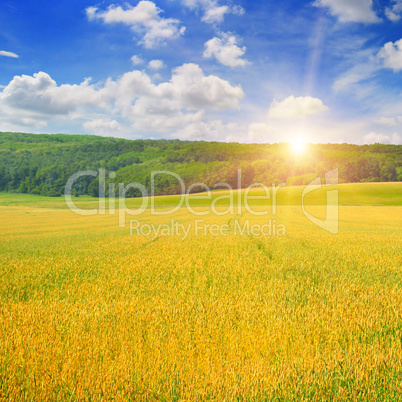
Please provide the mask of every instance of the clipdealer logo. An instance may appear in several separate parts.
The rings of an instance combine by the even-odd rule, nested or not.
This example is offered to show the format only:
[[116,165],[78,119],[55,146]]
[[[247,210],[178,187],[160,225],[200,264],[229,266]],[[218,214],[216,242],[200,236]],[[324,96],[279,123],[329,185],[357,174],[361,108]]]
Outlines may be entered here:
[[130,235],[134,235],[149,236],[153,240],[160,236],[174,236],[184,240],[191,234],[195,236],[228,236],[232,235],[261,236],[286,236],[286,229],[285,225],[279,223],[274,219],[269,219],[266,223],[260,224],[252,224],[248,219],[241,223],[239,219],[234,220],[232,225],[226,224],[209,223],[204,220],[196,220],[192,223],[185,224],[172,219],[169,223],[159,224],[150,224],[144,223],[138,220],[130,220]]
[[[307,218],[317,226],[330,233],[335,234],[339,233],[339,190],[331,189],[326,191],[325,219],[322,220],[312,215],[306,211],[304,200],[306,195],[316,190],[320,190],[322,186],[320,177],[317,177],[304,188],[302,195],[302,211]],[[338,169],[334,169],[325,174],[325,188],[338,184],[339,180]]]
[[[151,216],[168,216],[185,207],[189,213],[195,216],[215,215],[220,216],[226,215],[241,216],[244,211],[254,216],[265,216],[269,214],[269,210],[254,209],[250,204],[250,200],[267,200],[267,207],[271,206],[272,215],[277,215],[277,195],[279,190],[287,185],[283,183],[277,185],[273,184],[270,188],[262,183],[254,183],[242,190],[234,190],[232,186],[227,183],[217,183],[211,188],[204,183],[194,183],[186,189],[185,183],[180,176],[173,172],[167,171],[152,171],[150,178],[150,194],[143,184],[136,182],[128,184],[120,183],[108,182],[108,207],[106,207],[106,169],[101,169],[97,171],[81,171],[74,174],[68,179],[64,192],[65,201],[69,209],[79,215],[88,216],[99,214],[118,215],[119,227],[127,227],[127,216],[138,217],[148,210]],[[257,225],[247,220],[242,223],[237,218],[231,227],[227,225],[208,224],[202,220],[198,220],[185,227],[178,222],[172,220],[170,224],[149,225],[137,220],[130,220],[130,234],[167,235],[188,236],[192,231],[196,235],[206,234],[227,235],[227,233],[272,236],[282,236],[286,234],[286,229],[283,224],[278,224],[274,218]],[[322,220],[314,216],[307,211],[305,205],[305,198],[307,194],[322,188],[320,176],[304,187],[301,198],[302,213],[314,224],[327,232],[334,234],[339,232],[338,190],[328,190],[326,196],[326,218]],[[99,179],[99,193],[98,208],[88,209],[83,209],[74,204],[72,195],[74,186],[78,179],[87,176]],[[180,187],[177,204],[170,209],[158,209],[155,202],[155,178],[159,175],[169,175],[176,179]],[[141,204],[135,209],[127,207],[126,196],[130,189],[137,190],[141,195]],[[325,173],[325,188],[338,184],[338,169]],[[189,203],[194,200],[210,201],[209,207],[204,211],[197,210]],[[257,187],[263,190],[264,195],[250,195],[251,190]],[[213,197],[212,190],[225,189],[225,194]],[[237,178],[237,189],[241,189],[241,171],[239,168]],[[226,199],[225,207],[218,207],[218,202]],[[107,177],[112,180],[116,177],[114,172],[110,172]],[[204,189],[203,193],[194,193],[195,189]]]

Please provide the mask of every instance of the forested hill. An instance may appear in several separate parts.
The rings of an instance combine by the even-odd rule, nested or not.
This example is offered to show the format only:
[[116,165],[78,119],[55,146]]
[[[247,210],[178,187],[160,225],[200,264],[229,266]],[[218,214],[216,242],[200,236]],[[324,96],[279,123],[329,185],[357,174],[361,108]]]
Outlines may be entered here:
[[[402,181],[402,145],[389,145],[377,144],[360,146],[348,144],[311,144],[306,152],[295,156],[287,143],[271,144],[249,144],[169,140],[130,140],[84,135],[0,133],[0,191],[16,192],[54,196],[62,195],[69,176],[79,171],[104,168],[109,172],[117,172],[113,182],[128,184],[132,182],[142,183],[149,189],[151,171],[166,170],[179,174],[188,186],[199,181],[211,187],[217,183],[225,182],[237,188],[237,169],[242,169],[242,188],[254,182],[269,184],[285,182],[289,185],[299,185],[308,183],[315,178],[334,168],[339,166],[340,182],[388,181]],[[76,195],[88,194],[98,196],[98,179],[87,175],[76,182],[74,189]],[[177,180],[173,176],[159,175],[156,184],[156,194],[173,194],[180,191]],[[139,195],[131,190],[128,196]]]

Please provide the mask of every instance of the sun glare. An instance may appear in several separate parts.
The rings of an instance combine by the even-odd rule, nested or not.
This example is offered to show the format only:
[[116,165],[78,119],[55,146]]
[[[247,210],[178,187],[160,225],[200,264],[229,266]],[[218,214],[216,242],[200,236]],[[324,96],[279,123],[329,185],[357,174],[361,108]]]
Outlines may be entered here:
[[292,152],[296,154],[301,154],[305,152],[307,148],[307,144],[305,142],[298,140],[292,140],[294,141],[290,141],[290,144]]

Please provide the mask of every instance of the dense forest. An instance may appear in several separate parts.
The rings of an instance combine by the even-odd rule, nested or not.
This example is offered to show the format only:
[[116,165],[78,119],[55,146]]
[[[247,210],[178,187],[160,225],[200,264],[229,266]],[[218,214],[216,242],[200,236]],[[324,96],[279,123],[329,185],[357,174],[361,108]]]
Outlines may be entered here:
[[[149,191],[151,171],[166,170],[174,172],[182,178],[187,186],[200,181],[211,187],[215,184],[224,182],[229,184],[234,188],[238,187],[237,176],[237,168],[242,170],[242,188],[257,182],[269,185],[285,182],[289,185],[303,185],[332,169],[338,167],[341,182],[402,181],[402,145],[391,145],[377,144],[360,146],[349,144],[310,144],[306,152],[299,155],[292,153],[287,143],[269,144],[250,144],[168,140],[131,140],[84,135],[0,133],[0,191],[26,193],[50,196],[59,196],[63,194],[68,178],[77,171],[107,169],[107,182],[123,183],[128,184],[134,182],[142,183]],[[99,177],[85,176],[76,181],[72,192],[77,196],[87,194],[93,196],[99,196]],[[155,184],[156,194],[174,194],[180,192],[180,185],[173,176],[157,175]],[[138,190],[131,189],[126,196],[139,196]],[[109,179],[109,172],[115,172],[115,178]]]

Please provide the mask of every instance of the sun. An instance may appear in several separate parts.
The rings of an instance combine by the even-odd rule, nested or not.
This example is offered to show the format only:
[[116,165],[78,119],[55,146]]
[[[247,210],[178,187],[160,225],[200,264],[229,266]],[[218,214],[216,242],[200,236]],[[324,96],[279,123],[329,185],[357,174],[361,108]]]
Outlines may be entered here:
[[298,140],[294,140],[290,141],[290,146],[293,153],[299,155],[304,153],[307,149],[307,145],[304,141]]

